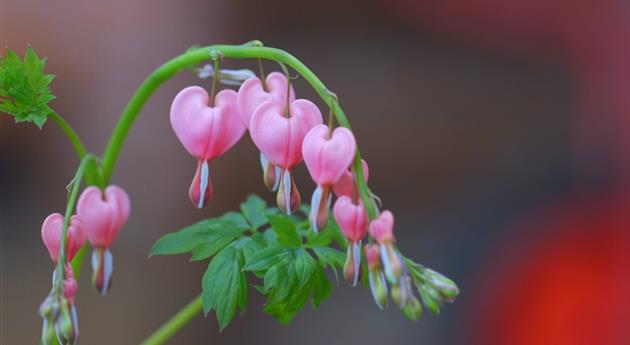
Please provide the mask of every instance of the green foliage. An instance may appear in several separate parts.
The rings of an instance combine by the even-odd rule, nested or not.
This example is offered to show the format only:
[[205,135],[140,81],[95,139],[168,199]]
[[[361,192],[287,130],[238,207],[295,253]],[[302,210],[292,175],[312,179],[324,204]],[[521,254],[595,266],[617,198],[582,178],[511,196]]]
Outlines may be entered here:
[[[202,280],[202,296],[204,312],[215,311],[220,329],[224,329],[234,317],[238,308],[242,312],[246,309],[249,298],[249,286],[253,287],[267,298],[264,310],[282,323],[289,323],[309,300],[315,308],[331,295],[332,285],[326,274],[325,268],[331,267],[337,276],[337,269],[342,267],[345,260],[345,252],[329,247],[333,243],[339,243],[345,251],[345,240],[334,222],[318,234],[308,229],[308,221],[301,217],[283,215],[277,208],[268,208],[266,202],[257,196],[251,194],[241,206],[241,213],[229,212],[219,217],[204,220],[162,237],[153,246],[149,255],[168,255],[188,253],[192,254],[192,260],[211,259]],[[261,280],[257,285],[248,282],[247,272]]]
[[0,57],[0,111],[14,116],[16,122],[32,122],[41,128],[46,121],[49,114],[53,112],[48,103],[54,99],[49,86],[55,76],[44,73],[46,58],[40,59],[32,47],[28,46],[23,60],[13,51],[7,48],[5,57]]

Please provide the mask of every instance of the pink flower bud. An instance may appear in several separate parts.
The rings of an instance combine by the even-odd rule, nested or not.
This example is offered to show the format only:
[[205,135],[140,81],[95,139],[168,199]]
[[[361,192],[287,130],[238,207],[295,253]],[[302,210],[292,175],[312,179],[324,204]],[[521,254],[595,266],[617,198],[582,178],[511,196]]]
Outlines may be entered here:
[[[288,88],[286,75],[278,72],[271,72],[266,78],[266,91],[263,87],[262,81],[256,77],[249,78],[243,83],[239,89],[236,102],[237,109],[241,120],[245,127],[249,128],[250,122],[256,108],[261,104],[267,101],[286,102],[287,97],[286,93]],[[296,96],[291,86],[289,101],[293,102]]]
[[[355,179],[350,169],[345,171],[338,180],[333,186],[334,194],[338,197],[345,195],[351,197],[358,197],[357,192],[355,189]],[[364,174],[365,180],[367,181],[369,177],[369,169],[367,163],[362,159],[362,167]]]
[[[57,263],[60,247],[61,236],[63,228],[64,217],[58,213],[53,213],[46,218],[42,224],[41,233],[42,239],[49,253],[52,260],[55,264]],[[71,261],[85,241],[86,239],[86,235],[83,223],[80,217],[73,214],[68,225],[66,243],[66,261]]]
[[304,139],[302,146],[302,151],[305,163],[312,178],[318,186],[333,186],[347,170],[353,159],[356,151],[356,142],[354,136],[351,131],[346,128],[340,127],[329,133],[329,127],[322,124],[314,127],[308,132]]
[[65,298],[67,299],[70,304],[74,304],[74,302],[76,294],[78,287],[77,281],[72,277],[66,277],[63,281],[63,289]]
[[394,242],[393,229],[394,223],[394,219],[393,215],[390,211],[386,210],[379,215],[379,217],[371,221],[369,225],[369,230],[370,234],[375,240],[381,244]]
[[211,184],[209,176],[208,165],[211,160],[223,154],[238,142],[246,130],[239,117],[236,108],[236,101],[237,95],[235,91],[227,89],[221,91],[216,95],[213,106],[209,106],[210,98],[205,89],[197,86],[192,86],[184,89],[177,94],[171,106],[170,118],[173,129],[176,135],[188,152],[199,160],[197,171],[193,180],[189,194],[192,202],[200,209],[212,195]]
[[97,187],[93,186],[89,187],[84,190],[79,198],[77,205],[77,214],[82,219],[89,242],[95,247],[105,248],[110,247],[120,229],[126,221],[129,215],[130,209],[130,204],[129,199],[126,193],[122,188],[113,185],[106,188],[104,193]]
[[333,210],[334,217],[342,232],[347,239],[352,242],[360,241],[367,234],[367,215],[366,210],[362,202],[354,203],[350,197],[346,196],[341,196],[335,203]]

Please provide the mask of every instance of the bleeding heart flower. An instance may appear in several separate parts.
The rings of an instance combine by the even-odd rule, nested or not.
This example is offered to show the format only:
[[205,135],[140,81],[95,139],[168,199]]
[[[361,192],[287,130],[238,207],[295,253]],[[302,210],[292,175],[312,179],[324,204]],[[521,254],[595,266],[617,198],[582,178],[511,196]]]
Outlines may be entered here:
[[277,199],[279,207],[289,214],[299,209],[300,197],[291,174],[291,169],[302,160],[302,142],[309,130],[315,126],[322,123],[322,115],[316,105],[307,100],[300,99],[292,102],[288,108],[281,102],[269,101],[263,103],[257,107],[251,119],[250,126],[250,132],[252,139],[256,145],[272,164],[282,169],[282,174]]
[[[48,251],[53,262],[56,264],[57,262],[60,249],[60,244],[64,221],[64,217],[58,213],[53,213],[46,218],[43,223],[41,229],[41,233],[42,239]],[[83,223],[80,217],[74,214],[70,219],[67,230],[66,247],[66,261],[71,261],[84,243],[86,239],[86,235]]]
[[[265,89],[261,80],[256,77],[249,78],[243,83],[239,89],[237,97],[237,109],[241,120],[245,127],[249,128],[251,119],[257,107],[264,102],[272,100],[283,104],[287,99],[288,81],[284,74],[277,72],[272,72],[266,78]],[[289,102],[293,102],[295,99],[294,89],[291,86],[289,98]]]
[[330,206],[331,192],[331,188],[347,170],[353,159],[356,151],[356,142],[354,136],[351,131],[346,128],[340,127],[331,132],[328,126],[322,124],[312,128],[305,137],[302,146],[302,151],[305,163],[312,178],[318,186],[313,194],[311,202],[311,208],[309,219],[311,223],[311,227],[316,231],[324,228],[328,221],[328,211]]
[[395,240],[393,233],[394,219],[393,215],[390,211],[386,210],[379,215],[379,217],[371,221],[369,225],[369,234],[379,243],[381,252],[381,257],[385,270],[386,277],[391,284],[397,284],[404,273],[403,270],[403,264],[401,259],[397,252],[394,244]]
[[367,232],[367,212],[361,200],[356,203],[349,197],[343,196],[335,202],[333,210],[334,217],[342,232],[349,242],[346,261],[344,268],[344,277],[351,285],[356,286],[360,277],[361,265],[361,241]]
[[77,205],[77,214],[83,219],[88,239],[94,248],[92,259],[93,273],[93,282],[97,289],[101,294],[105,294],[109,289],[111,282],[111,277],[113,270],[113,261],[111,253],[109,249],[117,234],[129,216],[130,210],[130,204],[129,199],[125,191],[121,188],[117,186],[111,186],[107,187],[104,193],[98,188],[93,186],[85,189],[79,198]]
[[184,89],[177,94],[171,106],[170,117],[171,124],[176,135],[188,152],[198,159],[198,166],[189,191],[189,196],[194,205],[200,208],[212,197],[212,186],[209,176],[209,161],[223,154],[238,142],[246,130],[240,120],[236,108],[236,101],[237,95],[235,91],[226,89],[219,92],[216,96],[213,105],[209,106],[210,98],[205,89],[197,86],[192,86]]
[[[237,97],[237,109],[242,122],[249,129],[252,116],[259,105],[267,101],[273,101],[282,103],[287,101],[287,91],[289,87],[287,79],[285,75],[277,72],[272,72],[267,76],[264,86],[260,78],[253,77],[246,80],[239,89]],[[281,176],[281,169],[273,165],[261,151],[260,157],[263,174],[263,180],[265,185],[269,190],[274,191],[278,189]],[[295,96],[292,86],[289,92],[289,102],[295,101]]]
[[378,244],[369,244],[364,247],[364,249],[369,271],[369,280],[371,292],[374,299],[379,308],[383,309],[387,306],[388,298],[388,292],[385,277],[381,266],[380,251]]
[[[350,169],[346,170],[338,180],[333,186],[333,191],[336,196],[340,197],[344,195],[355,198],[358,198],[358,192],[356,191],[356,187],[355,178],[352,171],[351,166]],[[369,169],[367,163],[362,159],[362,168],[366,182],[368,181],[369,175]]]

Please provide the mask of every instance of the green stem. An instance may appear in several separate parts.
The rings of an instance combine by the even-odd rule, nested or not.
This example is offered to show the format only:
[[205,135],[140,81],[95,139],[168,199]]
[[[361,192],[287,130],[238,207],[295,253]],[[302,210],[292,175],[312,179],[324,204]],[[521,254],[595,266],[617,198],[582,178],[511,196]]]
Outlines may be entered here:
[[157,345],[165,343],[166,341],[176,333],[192,319],[201,312],[203,304],[201,295],[198,295],[197,297],[183,308],[176,314],[172,316],[169,320],[145,340],[140,345]]
[[59,250],[56,281],[54,283],[54,289],[56,293],[63,293],[64,266],[66,261],[66,251],[67,233],[69,222],[77,200],[78,194],[86,168],[89,162],[94,158],[91,154],[84,155],[72,181],[72,186],[65,213],[61,237],[60,241]]
[[[73,146],[79,159],[83,159],[87,153],[85,147],[80,139],[78,135],[66,120],[54,111],[49,115],[52,119],[60,128],[68,138]],[[92,160],[90,164],[86,168],[86,181],[91,185],[96,185],[103,186],[98,174],[98,169],[96,161]]]
[[[259,41],[254,41],[241,45],[213,45],[191,50],[167,62],[158,68],[141,84],[125,108],[111,136],[103,156],[102,171],[103,183],[106,185],[110,179],[125,139],[138,114],[148,99],[160,85],[171,78],[180,71],[194,66],[211,58],[211,54],[221,53],[222,57],[237,59],[253,59],[257,58],[271,60],[288,65],[301,75],[313,88],[325,104],[331,104],[337,121],[340,125],[350,129],[350,124],[343,110],[339,105],[334,95],[311,70],[295,57],[287,52],[276,48],[263,47]],[[361,156],[358,148],[354,160],[354,167],[357,173],[359,189],[370,219],[377,217],[377,211],[373,201],[371,192],[367,185],[361,163]]]
[[81,159],[85,156],[87,152],[78,135],[69,124],[69,123],[58,114],[53,112],[49,115],[55,123],[59,126],[69,139],[74,147],[79,159]]

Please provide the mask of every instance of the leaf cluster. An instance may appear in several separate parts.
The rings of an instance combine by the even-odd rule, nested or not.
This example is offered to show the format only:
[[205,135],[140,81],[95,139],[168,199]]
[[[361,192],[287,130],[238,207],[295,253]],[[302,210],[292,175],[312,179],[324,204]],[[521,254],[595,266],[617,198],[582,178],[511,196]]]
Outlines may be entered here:
[[331,268],[336,277],[338,268],[344,265],[345,253],[332,247],[333,243],[344,249],[347,242],[332,219],[326,229],[317,234],[310,230],[304,215],[290,216],[284,215],[276,208],[270,207],[258,196],[252,195],[240,206],[241,212],[229,212],[219,217],[207,219],[160,238],[151,249],[151,255],[168,255],[190,253],[192,261],[210,259],[207,269],[202,279],[202,296],[204,313],[215,311],[220,329],[224,329],[234,317],[238,309],[243,313],[248,305],[250,286],[267,298],[264,308],[265,312],[272,315],[281,323],[289,323],[310,300],[315,309],[331,294],[332,285],[326,274],[326,268]]
[[50,74],[45,74],[44,70],[46,62],[45,58],[40,59],[30,45],[26,50],[23,60],[13,51],[7,48],[6,55],[0,57],[0,111],[15,117],[15,122],[32,122],[41,129],[47,118],[53,111],[47,104],[56,97],[50,92],[50,84],[55,77]]

